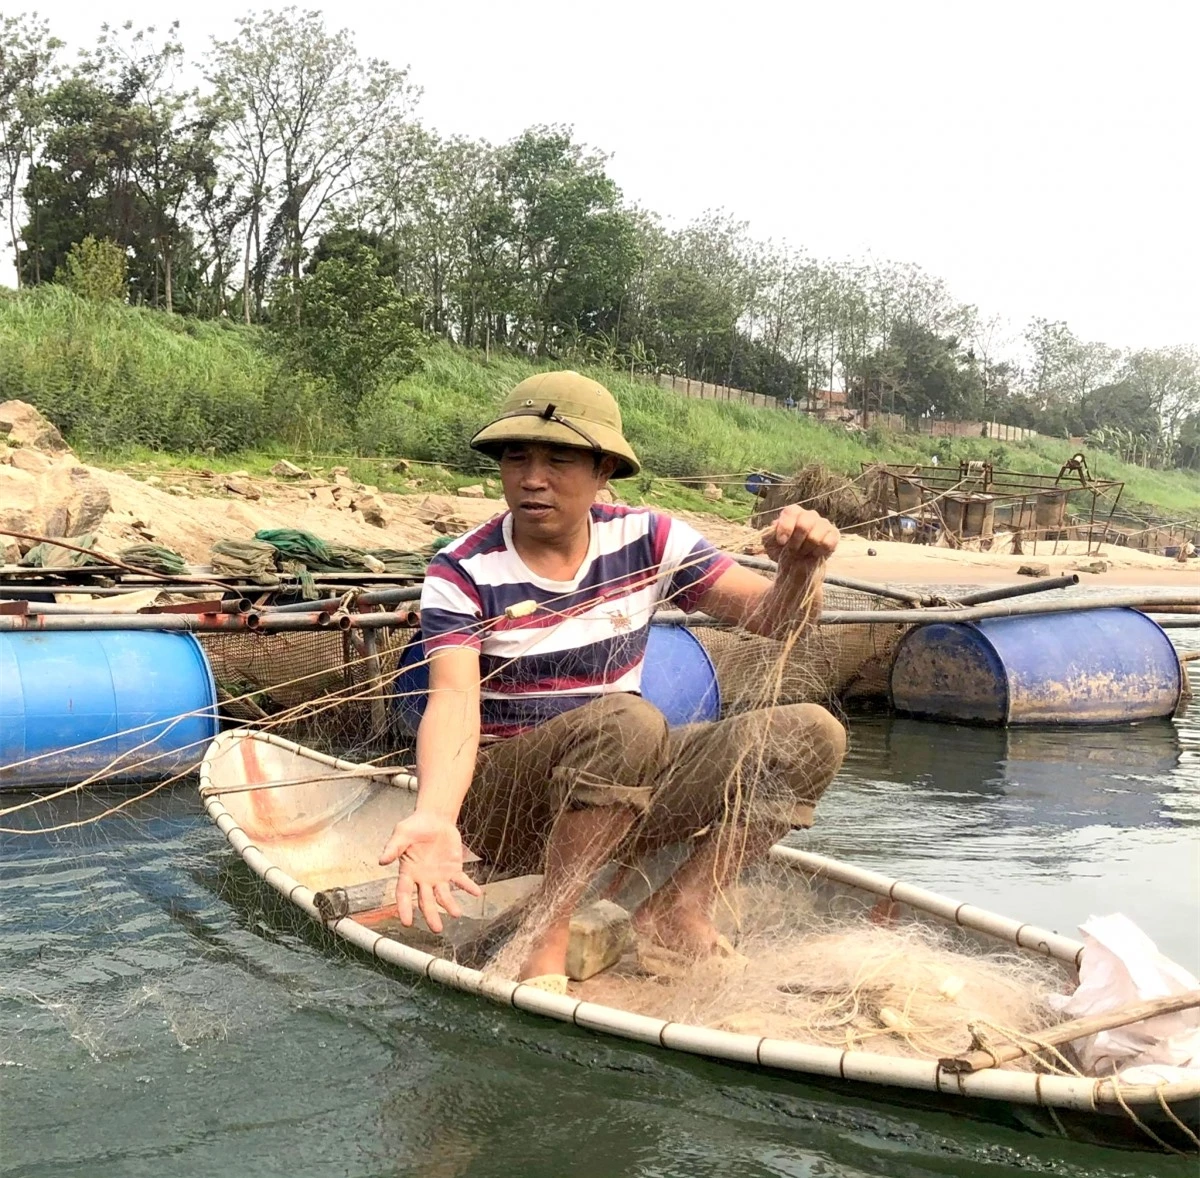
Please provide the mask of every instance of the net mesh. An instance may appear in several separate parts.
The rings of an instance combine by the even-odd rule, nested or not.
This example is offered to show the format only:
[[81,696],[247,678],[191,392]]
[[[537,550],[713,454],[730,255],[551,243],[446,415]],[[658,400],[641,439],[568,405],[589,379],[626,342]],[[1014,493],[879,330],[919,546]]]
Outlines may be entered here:
[[202,635],[201,640],[214,675],[222,714],[238,723],[268,724],[280,736],[337,755],[373,753],[395,742],[389,707],[390,684],[396,674],[401,653],[417,630],[401,627],[352,632],[335,630],[266,634],[248,632]]
[[[887,697],[891,661],[896,645],[909,627],[882,621],[877,624],[845,625],[814,627],[789,644],[738,629],[698,626],[693,630],[712,660],[721,693],[723,715],[730,715],[771,704],[812,702],[830,705]],[[824,592],[826,609],[887,611],[896,607],[896,603],[873,594],[828,585]],[[764,701],[764,683],[771,681],[771,699]]]
[[[214,674],[223,715],[240,723],[272,722],[272,730],[287,738],[341,755],[405,741],[393,722],[389,697],[402,651],[418,632],[413,627],[374,630],[378,663],[373,666],[363,633],[331,630],[268,634],[249,631],[200,636]],[[711,658],[726,717],[772,704],[815,702],[828,706],[886,697],[892,655],[907,626],[882,621],[874,624],[815,627],[794,641],[782,642],[737,629],[699,624],[691,629]],[[831,586],[825,589],[826,609],[888,611],[897,604],[874,594]],[[770,699],[764,699],[764,683],[770,681]]]

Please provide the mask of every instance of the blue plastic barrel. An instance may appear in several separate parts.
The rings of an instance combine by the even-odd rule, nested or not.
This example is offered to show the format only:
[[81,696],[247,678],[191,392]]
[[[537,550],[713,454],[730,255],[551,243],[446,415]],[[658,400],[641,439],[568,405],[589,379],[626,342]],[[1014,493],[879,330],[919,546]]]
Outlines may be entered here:
[[785,476],[763,471],[757,471],[749,473],[744,482],[744,489],[752,495],[757,496],[765,493],[770,486],[785,482]]
[[1130,608],[1108,608],[1073,612],[1021,615],[964,623],[937,622],[913,628],[899,643],[891,671],[891,694],[894,707],[901,713],[935,719],[993,724],[1073,723],[1091,724],[1133,721],[1173,715],[1183,690],[1179,658],[1164,630],[1143,614]]
[[218,730],[216,689],[208,663],[198,640],[191,634],[150,631],[60,632],[0,632],[0,788],[20,788],[49,784],[73,784],[106,770],[115,763],[111,778],[126,781],[157,780],[195,767]]
[[[705,648],[685,626],[650,625],[642,681],[642,696],[663,713],[671,727],[720,718],[720,693],[713,665]],[[403,652],[393,688],[396,693],[396,713],[400,727],[409,734],[414,734],[425,709],[429,680],[420,638],[409,643]]]

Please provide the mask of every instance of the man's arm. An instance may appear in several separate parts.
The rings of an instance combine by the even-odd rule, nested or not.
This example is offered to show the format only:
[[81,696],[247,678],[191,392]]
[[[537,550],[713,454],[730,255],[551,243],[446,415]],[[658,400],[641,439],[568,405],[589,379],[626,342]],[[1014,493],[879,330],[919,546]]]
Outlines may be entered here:
[[451,890],[456,887],[478,896],[481,890],[463,871],[463,846],[456,822],[475,770],[480,728],[480,671],[478,650],[459,645],[438,650],[430,658],[428,703],[417,733],[418,798],[414,813],[397,824],[379,859],[381,866],[398,860],[397,905],[402,925],[411,925],[413,917],[412,892],[416,890],[419,908],[430,929],[437,934],[443,929],[438,905],[454,918],[462,914]]
[[776,578],[772,581],[742,566],[728,568],[699,599],[698,608],[711,616],[767,637],[782,638],[794,631],[805,629],[816,623],[822,608],[824,563],[837,547],[839,532],[832,523],[817,513],[791,504],[784,509],[763,539],[767,553],[780,564]]
[[442,649],[431,655],[429,666],[429,688],[426,709],[417,732],[417,773],[419,784],[417,811],[437,815],[455,824],[474,772],[480,732],[480,655],[471,647],[457,646]]

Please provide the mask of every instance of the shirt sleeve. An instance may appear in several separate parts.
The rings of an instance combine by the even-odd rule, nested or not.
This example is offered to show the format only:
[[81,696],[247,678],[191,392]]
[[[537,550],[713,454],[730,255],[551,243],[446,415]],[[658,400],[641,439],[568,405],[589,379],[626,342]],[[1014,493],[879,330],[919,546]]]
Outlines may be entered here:
[[688,613],[698,608],[699,601],[707,591],[734,563],[731,557],[717,551],[709,541],[689,525],[666,516],[658,516],[656,526],[664,526],[668,529],[660,565],[659,600],[673,605]]
[[482,607],[477,588],[456,560],[440,552],[428,565],[420,599],[421,630],[427,656],[440,649],[458,646],[481,650]]

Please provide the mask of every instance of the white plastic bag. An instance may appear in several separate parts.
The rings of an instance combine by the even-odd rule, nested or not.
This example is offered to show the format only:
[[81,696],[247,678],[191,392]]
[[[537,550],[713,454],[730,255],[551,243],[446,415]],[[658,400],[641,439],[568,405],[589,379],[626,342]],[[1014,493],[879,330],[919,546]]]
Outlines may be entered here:
[[[1054,996],[1049,1001],[1068,1019],[1101,1014],[1143,1001],[1200,990],[1200,982],[1183,968],[1160,954],[1152,940],[1125,916],[1118,914],[1105,917],[1092,917],[1080,927],[1085,947],[1079,968],[1080,984],[1071,996]],[[1084,1073],[1098,1077],[1120,1071],[1122,1079],[1131,1082],[1155,1082],[1150,1076],[1182,1078],[1200,1074],[1200,1007],[1099,1033],[1072,1044]],[[1141,1078],[1127,1074],[1126,1069],[1151,1069],[1156,1065],[1165,1065],[1163,1072],[1144,1071]]]

